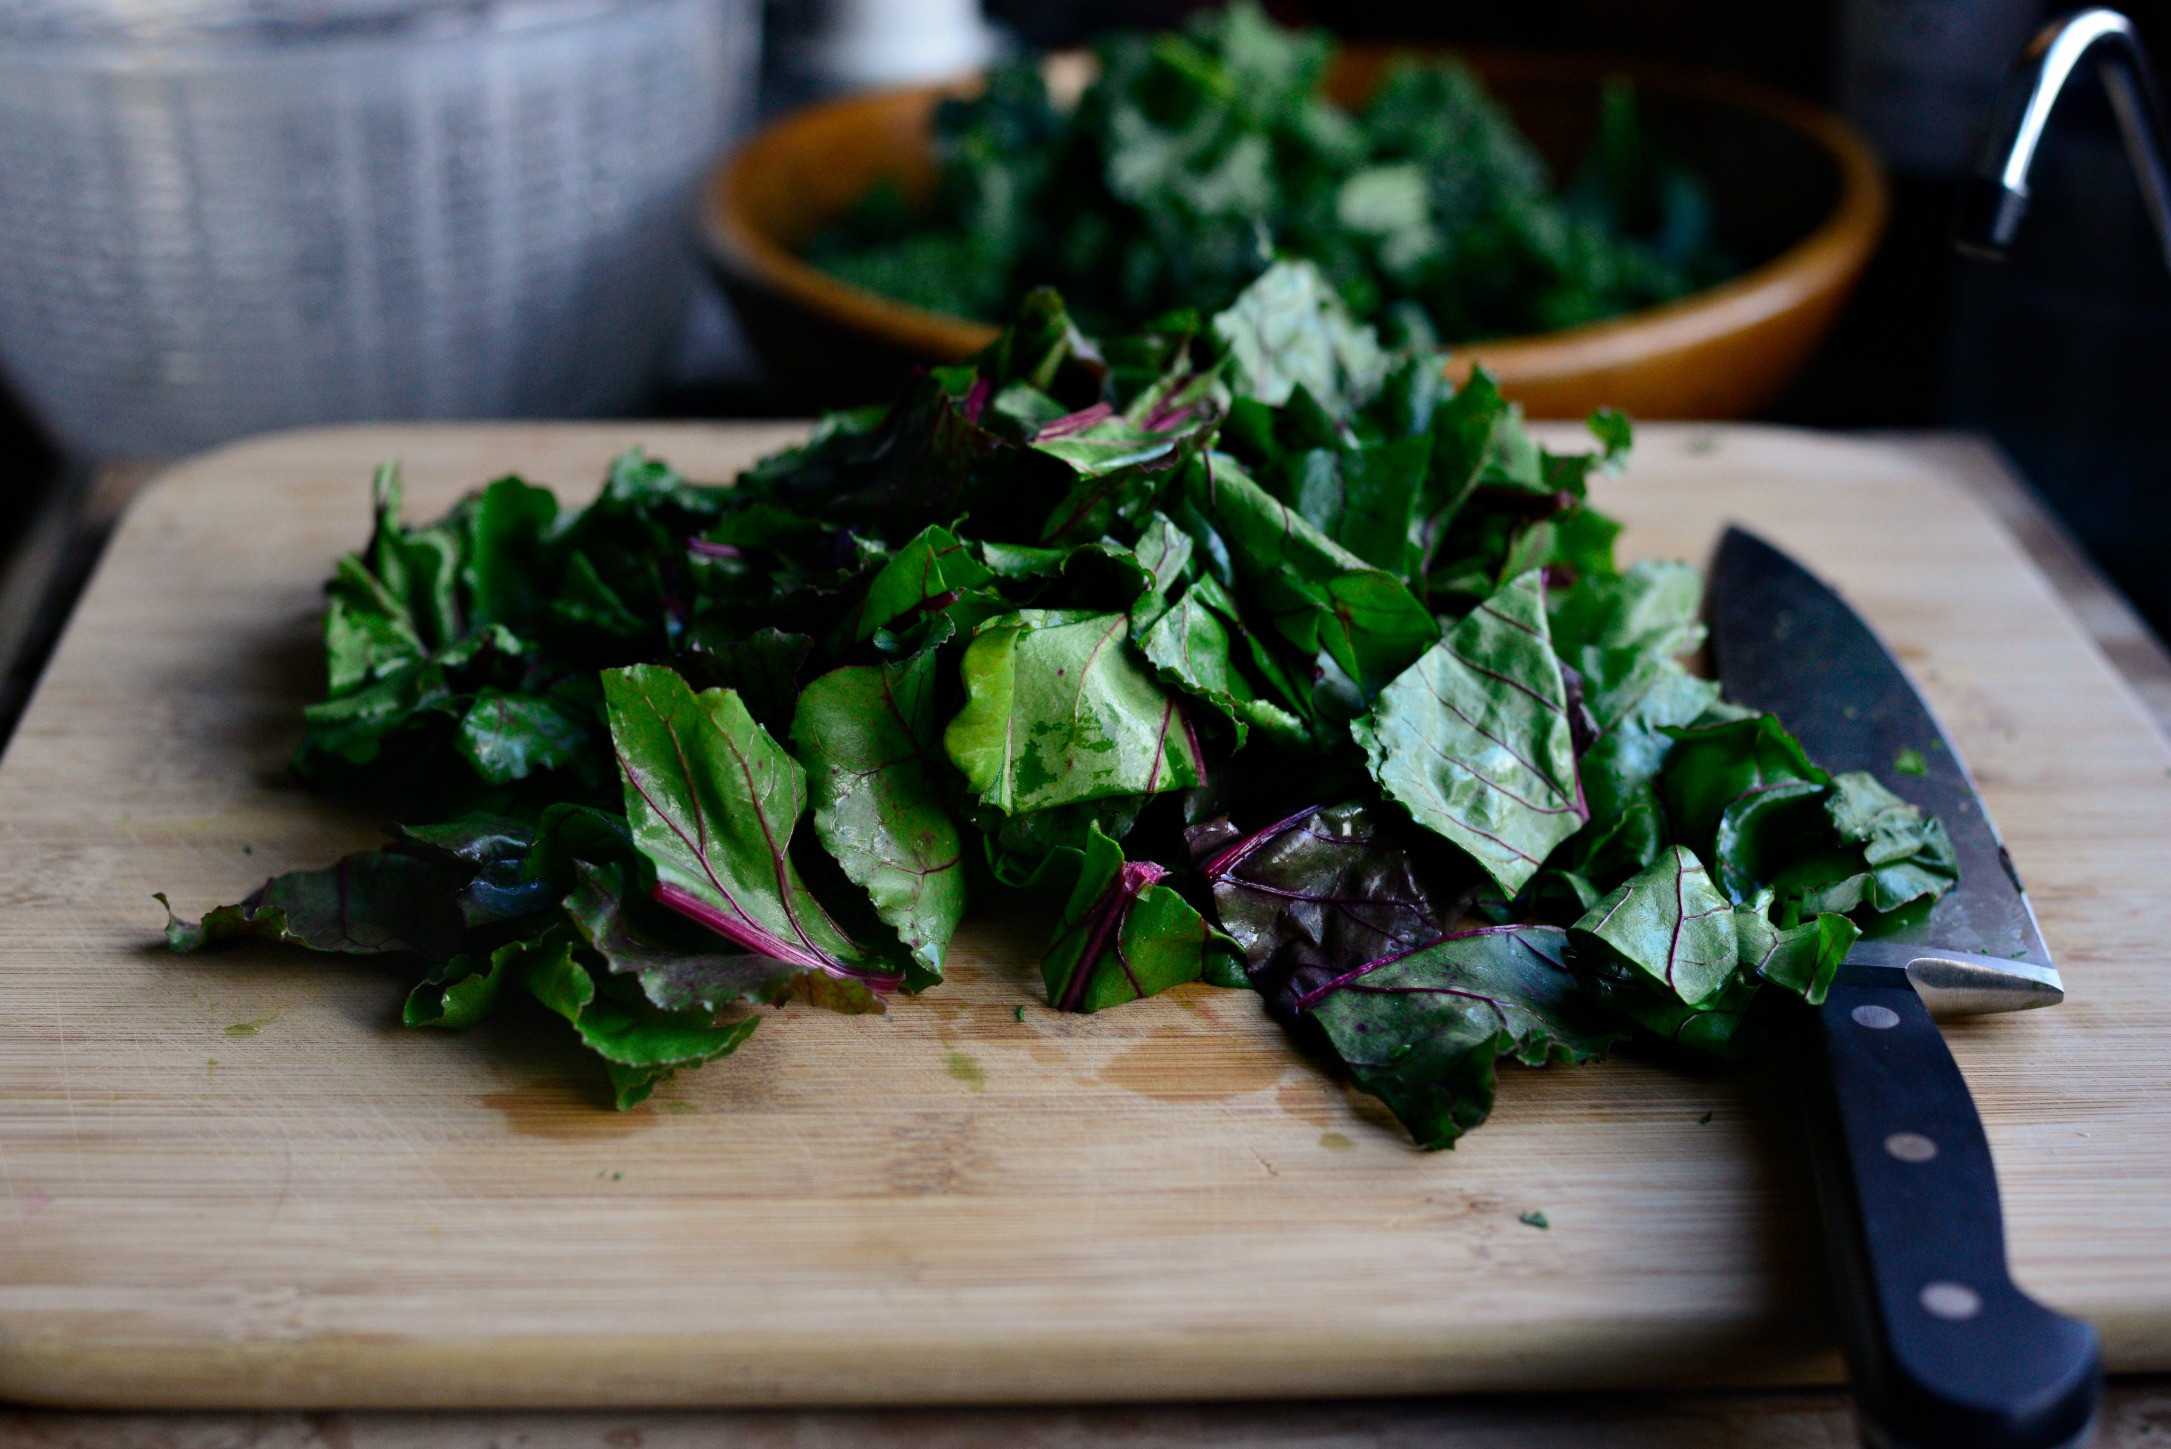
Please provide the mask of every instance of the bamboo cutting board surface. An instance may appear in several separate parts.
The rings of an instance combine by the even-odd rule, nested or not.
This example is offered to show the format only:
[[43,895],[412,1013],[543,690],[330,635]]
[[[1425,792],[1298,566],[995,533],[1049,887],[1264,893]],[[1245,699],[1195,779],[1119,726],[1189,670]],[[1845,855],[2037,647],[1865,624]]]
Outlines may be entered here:
[[[797,433],[770,425],[364,427],[273,436],[196,459],[149,489],[119,531],[0,770],[0,1397],[85,1406],[381,1406],[947,1402],[1324,1394],[1827,1379],[1838,1371],[1794,1105],[1776,1053],[1734,1076],[1666,1071],[1630,1056],[1587,1069],[1504,1070],[1494,1120],[1450,1153],[1415,1152],[1383,1113],[1304,1063],[1248,994],[1195,987],[1084,1019],[1034,1005],[1036,922],[980,918],[959,938],[951,984],[872,1019],[785,1010],[734,1057],[672,1083],[633,1113],[610,1112],[583,1055],[536,1017],[452,1038],[397,1029],[401,986],[385,971],[252,948],[183,961],[158,947],[159,889],[188,914],[375,839],[377,822],[300,794],[281,771],[313,680],[318,588],[334,556],[364,538],[370,467],[403,457],[415,516],[506,470],[585,496],[612,452],[639,441],[696,477],[721,478]],[[2018,1277],[2054,1305],[2098,1322],[2113,1370],[2171,1370],[2171,958],[2160,905],[2171,870],[2171,751],[2009,537],[1953,482],[1893,449],[1776,429],[1651,426],[1600,502],[1629,521],[1623,554],[1705,558],[1723,520],[1748,521],[1835,581],[1897,647],[1953,730],[2029,884],[2073,996],[2062,1008],[1949,1028],[1995,1145]]]

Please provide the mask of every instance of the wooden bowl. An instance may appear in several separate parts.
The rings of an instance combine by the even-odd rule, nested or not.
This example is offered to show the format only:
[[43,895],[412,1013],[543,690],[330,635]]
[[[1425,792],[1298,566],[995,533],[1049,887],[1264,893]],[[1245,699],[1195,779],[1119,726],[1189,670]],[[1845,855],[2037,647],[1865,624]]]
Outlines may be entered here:
[[[1645,418],[1733,418],[1752,415],[1774,400],[1813,352],[1877,244],[1889,211],[1885,180],[1875,157],[1844,121],[1780,92],[1713,72],[1585,57],[1477,52],[1464,54],[1556,171],[1567,175],[1590,144],[1605,78],[1630,76],[1649,129],[1709,182],[1721,244],[1746,270],[1730,281],[1676,302],[1586,326],[1456,346],[1449,370],[1459,376],[1482,362],[1534,417],[1575,417],[1606,404]],[[748,332],[780,382],[815,402],[831,405],[885,398],[911,366],[960,361],[996,336],[984,323],[923,310],[835,279],[798,258],[797,251],[880,179],[923,193],[934,177],[928,129],[935,104],[968,85],[882,92],[821,105],[784,117],[750,139],[714,172],[702,209],[706,246]],[[1338,55],[1327,89],[1343,105],[1361,104],[1400,50],[1352,44]]]

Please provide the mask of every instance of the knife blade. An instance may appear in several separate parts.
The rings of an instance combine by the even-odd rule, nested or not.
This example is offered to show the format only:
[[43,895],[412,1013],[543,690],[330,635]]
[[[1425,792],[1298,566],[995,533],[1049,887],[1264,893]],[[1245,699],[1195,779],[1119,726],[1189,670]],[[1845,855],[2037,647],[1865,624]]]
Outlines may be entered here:
[[1891,652],[1836,593],[1776,547],[1738,528],[1724,534],[1710,573],[1707,611],[1718,678],[1734,703],[1775,713],[1815,760],[1835,773],[1861,769],[1944,822],[1955,848],[1960,879],[1934,906],[1879,922],[1854,946],[1826,998],[1807,1013],[1801,1055],[1811,1154],[1862,1439],[1876,1449],[2053,1449],[2087,1439],[2100,1399],[2100,1356],[2092,1327],[2044,1308],[2010,1281],[1994,1165],[1974,1102],[1932,1016],[2056,1004],[2065,993],[2011,860],[1955,746]]
[[1893,655],[1843,600],[1786,554],[1746,531],[1731,528],[1723,537],[1710,573],[1709,620],[1716,668],[1729,700],[1777,715],[1811,756],[1833,772],[1866,770],[1907,801],[1944,822],[1959,865],[1959,883],[1924,912],[1902,912],[1877,925],[1857,955],[1908,970],[1933,1014],[1944,1016],[2052,1005],[2063,999],[2063,987],[2005,845],[1968,775],[1959,751]]

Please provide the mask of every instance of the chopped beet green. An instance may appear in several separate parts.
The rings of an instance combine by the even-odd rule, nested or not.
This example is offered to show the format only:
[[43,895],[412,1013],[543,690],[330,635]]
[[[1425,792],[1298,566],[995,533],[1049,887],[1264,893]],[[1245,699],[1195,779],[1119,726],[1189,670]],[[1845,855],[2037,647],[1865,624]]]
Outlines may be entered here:
[[1585,485],[1628,447],[1626,421],[1594,416],[1595,451],[1549,453],[1482,372],[1454,391],[1435,352],[1383,346],[1305,263],[1279,264],[1212,318],[1167,318],[1145,337],[1088,339],[1052,293],[1034,293],[1005,337],[972,364],[917,377],[891,408],[836,415],[729,486],[696,485],[636,452],[616,460],[595,503],[571,509],[517,479],[499,479],[426,528],[403,522],[396,469],[377,476],[368,543],[336,565],[324,625],[328,696],[304,710],[296,767],[305,782],[431,813],[326,869],[292,871],[166,935],[176,952],[243,938],[386,961],[406,973],[408,1025],[460,1031],[516,999],[539,1003],[597,1058],[621,1107],[672,1074],[732,1053],[765,1013],[804,1007],[862,1014],[939,985],[973,893],[1030,892],[1052,923],[1040,967],[1049,1006],[1101,1012],[1190,982],[1240,988],[1433,1148],[1486,1120],[1503,1059],[1529,1067],[1590,1061],[1635,1032],[1736,1058],[1788,1001],[1819,1002],[1862,925],[1950,888],[1957,868],[1945,829],[1867,774],[1822,771],[1774,718],[1731,707],[1679,660],[1700,642],[1701,579],[1685,564],[1612,564],[1613,525],[1588,508]]

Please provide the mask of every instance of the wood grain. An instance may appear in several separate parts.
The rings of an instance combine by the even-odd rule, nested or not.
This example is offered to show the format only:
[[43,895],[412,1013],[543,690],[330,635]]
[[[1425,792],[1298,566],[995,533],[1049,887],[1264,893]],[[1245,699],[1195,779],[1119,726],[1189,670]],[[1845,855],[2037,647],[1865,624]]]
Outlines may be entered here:
[[[1844,1449],[1858,1443],[1847,1396],[1831,1389],[1769,1393],[1549,1394],[1541,1396],[1239,1404],[955,1409],[537,1413],[343,1413],[155,1416],[34,1411],[0,1412],[0,1441],[16,1449],[540,1449],[1419,1449]],[[2171,1381],[2112,1382],[2090,1449],[2160,1449],[2171,1434]]]
[[[1452,1154],[1414,1152],[1377,1110],[1306,1065],[1245,995],[1197,988],[1084,1020],[1030,1008],[1032,922],[984,919],[965,935],[953,984],[871,1021],[786,1010],[741,1051],[625,1115],[604,1109],[588,1063],[536,1018],[449,1039],[396,1029],[397,983],[378,971],[254,951],[181,962],[155,948],[159,888],[189,912],[372,838],[376,823],[295,791],[280,769],[311,681],[316,590],[332,556],[363,536],[370,465],[403,455],[418,514],[509,468],[580,493],[630,441],[717,478],[793,434],[772,427],[506,425],[351,429],[275,436],[195,460],[150,489],[123,525],[0,771],[0,1396],[57,1405],[270,1407],[995,1402],[1823,1381],[1837,1372],[1785,1064],[1765,1059],[1738,1076],[1682,1074],[1631,1057],[1590,1069],[1506,1072],[1496,1119]],[[2171,751],[2006,534],[1949,480],[1892,450],[1768,428],[1652,427],[1603,503],[1629,520],[1628,553],[1702,557],[1724,519],[1749,520],[1839,583],[1906,657],[1959,740],[2030,884],[2074,998],[2059,1010],[1952,1029],[1998,1154],[2018,1276],[2056,1306],[2096,1320],[2115,1370],[2171,1369],[2171,1022],[2155,903],[2171,857]]]

